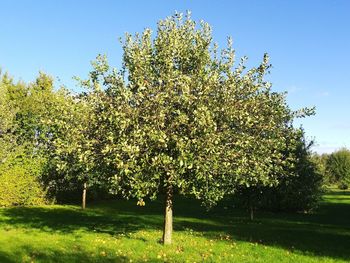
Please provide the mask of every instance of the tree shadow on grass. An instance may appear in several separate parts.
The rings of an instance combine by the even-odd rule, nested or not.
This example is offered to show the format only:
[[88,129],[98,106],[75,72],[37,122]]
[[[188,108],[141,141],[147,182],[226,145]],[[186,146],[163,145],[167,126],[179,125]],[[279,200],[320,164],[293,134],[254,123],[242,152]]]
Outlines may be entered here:
[[110,213],[102,212],[101,209],[88,209],[84,211],[78,208],[67,208],[60,206],[55,208],[49,207],[19,207],[3,209],[0,213],[4,216],[0,220],[0,227],[5,225],[5,228],[18,227],[26,229],[39,229],[46,232],[71,233],[75,231],[81,231],[103,233],[114,235],[129,233],[137,231],[141,229],[147,229],[157,227],[161,221],[159,217],[138,215],[135,213],[131,213],[115,211],[110,211]]
[[16,262],[12,256],[6,253],[0,251],[0,262],[7,263],[16,263]]
[[125,262],[130,262],[129,258],[124,256],[112,254],[113,253],[99,254],[92,254],[85,251],[63,251],[51,248],[50,249],[46,248],[42,251],[38,251],[29,246],[22,246],[18,248],[18,253],[14,254],[4,252],[0,252],[0,262],[3,263],[31,262],[39,262],[68,263],[79,263],[81,262],[90,263],[102,262],[100,263]]
[[348,190],[330,190],[332,191],[328,191],[327,190],[326,195],[335,196],[340,196],[338,195],[347,196],[349,199],[350,197],[350,191]]
[[[202,208],[197,201],[178,197],[175,201],[175,219],[174,223],[175,231],[183,231],[187,229],[202,232],[204,237],[215,240],[221,234],[227,234],[236,240],[261,243],[270,246],[280,247],[291,251],[295,250],[302,253],[335,258],[346,260],[350,260],[350,204],[332,203],[324,203],[317,214],[293,214],[257,213],[257,220],[252,222],[248,220],[248,216],[245,211],[227,208],[220,206],[209,212]],[[88,209],[84,211],[76,207],[55,206],[51,207],[13,208],[0,210],[0,227],[18,227],[30,229],[40,229],[41,231],[69,233],[78,230],[117,235],[121,233],[129,233],[144,229],[161,229],[163,221],[162,210],[162,202],[158,200],[148,204],[144,207],[137,207],[135,203],[122,200],[94,203]],[[0,262],[6,262],[7,255],[0,254]]]
[[237,210],[217,208],[210,214],[206,217],[213,223],[201,223],[200,221],[192,222],[186,219],[182,220],[177,220],[174,227],[181,228],[189,228],[203,233],[204,236],[210,239],[218,238],[218,233],[230,235],[233,239],[262,244],[270,246],[280,247],[292,251],[297,251],[301,253],[341,259],[350,261],[350,205],[338,203],[323,203],[317,213],[311,214],[299,214],[277,213],[258,212],[256,220],[250,221],[246,212]]

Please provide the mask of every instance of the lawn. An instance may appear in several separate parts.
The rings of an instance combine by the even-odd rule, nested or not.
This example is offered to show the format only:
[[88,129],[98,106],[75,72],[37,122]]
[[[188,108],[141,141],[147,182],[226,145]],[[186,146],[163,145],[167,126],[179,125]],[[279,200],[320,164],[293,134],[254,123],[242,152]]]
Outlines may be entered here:
[[198,202],[178,197],[175,201],[174,213],[175,213],[173,245],[165,247],[159,243],[163,219],[162,212],[162,203],[158,201],[146,203],[146,207],[137,207],[135,201],[118,200],[91,204],[87,210],[83,211],[77,206],[60,205],[26,208],[0,208],[0,262],[153,262],[350,262],[350,192],[334,190],[325,195],[321,206],[314,214],[280,214],[256,212],[256,221],[250,222],[247,213],[222,205],[209,212],[201,208]]

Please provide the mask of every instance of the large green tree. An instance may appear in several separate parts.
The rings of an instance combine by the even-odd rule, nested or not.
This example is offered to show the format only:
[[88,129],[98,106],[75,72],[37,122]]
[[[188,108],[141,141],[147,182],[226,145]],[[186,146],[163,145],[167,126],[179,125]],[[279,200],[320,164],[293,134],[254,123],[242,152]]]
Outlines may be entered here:
[[191,195],[201,200],[209,207],[221,200],[225,195],[233,193],[238,186],[272,185],[279,183],[279,177],[284,168],[290,161],[290,156],[283,151],[291,141],[285,137],[285,131],[292,128],[292,121],[295,116],[309,114],[308,108],[292,113],[285,101],[285,95],[271,91],[271,84],[263,79],[270,67],[267,55],[264,55],[263,61],[258,67],[246,70],[244,57],[235,67],[235,53],[229,39],[228,47],[220,51],[212,39],[212,32],[210,26],[202,21],[198,25],[188,15],[184,18],[180,13],[159,22],[155,37],[150,29],[134,36],[127,34],[123,46],[123,67],[120,72],[110,69],[105,57],[100,56],[94,64],[94,68],[84,85],[98,90],[105,86],[105,94],[98,119],[103,123],[105,138],[100,141],[100,157],[109,168],[112,190],[128,198],[135,197],[139,199],[139,204],[144,204],[145,197],[156,198],[159,193],[165,193],[165,203],[163,240],[164,244],[171,244],[173,203],[174,192]]

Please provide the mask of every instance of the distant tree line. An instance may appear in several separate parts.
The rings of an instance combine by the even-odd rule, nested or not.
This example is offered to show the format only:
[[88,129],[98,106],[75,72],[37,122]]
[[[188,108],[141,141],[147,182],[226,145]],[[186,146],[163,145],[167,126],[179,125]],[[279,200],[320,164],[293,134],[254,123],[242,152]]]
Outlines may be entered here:
[[311,159],[316,163],[319,168],[320,172],[324,178],[324,183],[328,185],[336,185],[340,189],[344,190],[349,188],[350,182],[350,150],[346,148],[342,148],[337,150],[330,154],[314,154]]

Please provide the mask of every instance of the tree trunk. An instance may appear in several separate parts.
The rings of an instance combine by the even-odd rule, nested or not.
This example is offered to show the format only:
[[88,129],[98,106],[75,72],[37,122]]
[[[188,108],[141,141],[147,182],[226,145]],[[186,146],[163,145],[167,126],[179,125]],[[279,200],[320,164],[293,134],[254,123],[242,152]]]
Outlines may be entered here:
[[86,181],[83,185],[83,189],[82,200],[82,209],[85,209],[86,207],[86,193],[87,189],[87,185]]
[[248,207],[250,214],[250,220],[253,221],[254,219],[254,212],[253,199],[253,195],[251,191],[252,190],[249,190],[248,201]]
[[170,184],[167,188],[166,196],[165,201],[165,209],[164,220],[163,239],[163,244],[166,245],[171,244],[172,242],[173,222],[173,188]]
[[250,220],[253,221],[254,219],[254,208],[252,204],[250,204]]

